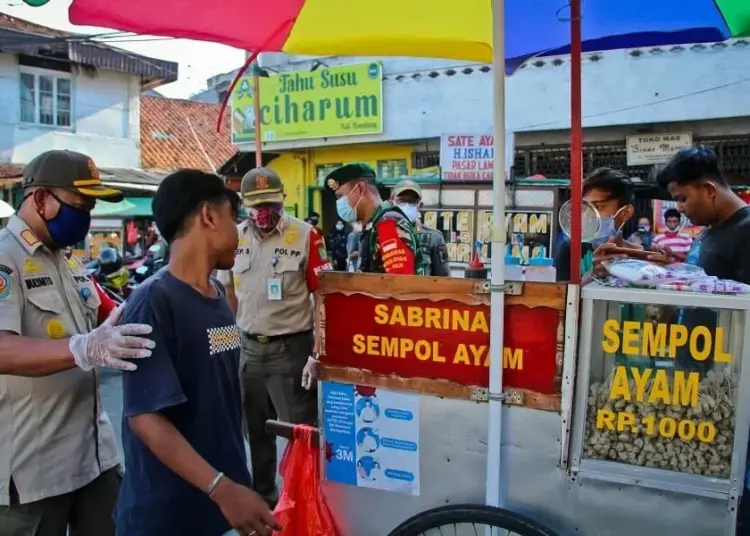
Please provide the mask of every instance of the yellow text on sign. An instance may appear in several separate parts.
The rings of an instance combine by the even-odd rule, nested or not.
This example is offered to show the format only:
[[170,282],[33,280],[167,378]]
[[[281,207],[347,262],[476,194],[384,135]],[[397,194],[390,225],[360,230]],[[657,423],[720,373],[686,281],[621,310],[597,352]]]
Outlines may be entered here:
[[620,433],[626,431],[635,434],[639,432],[638,424],[642,425],[642,432],[650,436],[658,435],[667,439],[677,438],[687,441],[697,439],[703,443],[712,443],[716,437],[717,432],[714,424],[706,421],[697,422],[687,419],[679,420],[669,417],[665,417],[658,419],[654,416],[648,416],[641,419],[639,423],[638,419],[634,413],[625,411],[621,412],[616,412],[606,409],[601,409],[597,411],[595,427],[599,429],[606,429],[610,431]]
[[409,306],[377,304],[374,309],[374,319],[377,324],[382,325],[460,331],[489,333],[489,326],[487,316],[483,310],[462,310],[449,308]]
[[[490,356],[488,345],[458,344],[452,355],[442,354],[441,349],[441,342],[433,340],[429,341],[424,339],[414,340],[409,338],[391,337],[376,335],[354,334],[352,341],[352,349],[355,354],[379,357],[385,357],[402,359],[415,358],[421,361],[429,361],[459,365],[489,367]],[[524,350],[519,348],[514,349],[506,347],[503,351],[503,367],[512,370],[524,370]]]
[[687,348],[690,356],[697,361],[704,361],[710,357],[716,362],[728,363],[732,361],[732,355],[725,350],[724,328],[716,327],[714,334],[706,326],[697,326],[690,330],[684,325],[645,322],[625,321],[621,324],[617,320],[611,319],[604,322],[602,346],[603,350],[608,353],[621,352],[625,355],[675,358],[680,348]]
[[[696,372],[687,372],[676,369],[671,386],[665,370],[648,368],[643,370],[633,367],[629,369],[635,388],[635,394],[633,394],[628,376],[628,367],[618,366],[615,371],[610,390],[610,399],[654,403],[661,402],[667,405],[684,406],[690,406],[694,407],[698,405],[699,397],[700,374]],[[653,382],[647,395],[650,379]]]

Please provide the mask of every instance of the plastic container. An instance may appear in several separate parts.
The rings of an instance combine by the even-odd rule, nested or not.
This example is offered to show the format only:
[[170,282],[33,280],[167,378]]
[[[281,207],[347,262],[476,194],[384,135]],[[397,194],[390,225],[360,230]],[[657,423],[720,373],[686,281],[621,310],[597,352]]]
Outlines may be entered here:
[[525,281],[542,282],[556,282],[556,270],[553,259],[544,257],[536,257],[530,259],[525,272]]
[[524,281],[524,275],[520,257],[512,256],[505,256],[505,280],[510,281]]

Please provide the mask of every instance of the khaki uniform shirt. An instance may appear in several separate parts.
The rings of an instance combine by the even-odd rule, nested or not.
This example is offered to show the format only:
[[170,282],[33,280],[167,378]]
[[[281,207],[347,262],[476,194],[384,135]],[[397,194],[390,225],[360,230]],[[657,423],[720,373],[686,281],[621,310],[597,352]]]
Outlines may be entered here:
[[[330,269],[322,237],[311,225],[285,214],[276,230],[262,239],[246,220],[238,226],[239,242],[233,270],[218,272],[218,278],[224,285],[233,282],[238,302],[237,324],[241,330],[253,335],[275,336],[292,334],[313,329],[313,304],[310,294],[317,289],[317,274],[324,269]],[[269,287],[280,284],[280,295]]]
[[[118,465],[119,457],[113,428],[99,401],[97,373],[74,368],[57,374],[35,378],[0,375],[0,506],[9,504],[10,479],[15,483],[21,503],[28,503],[74,491],[91,482],[103,472]],[[76,258],[67,259],[62,251],[52,252],[46,248],[20,218],[14,216],[0,233],[0,330],[38,339],[60,339],[87,332],[96,326],[100,298],[87,271]]]

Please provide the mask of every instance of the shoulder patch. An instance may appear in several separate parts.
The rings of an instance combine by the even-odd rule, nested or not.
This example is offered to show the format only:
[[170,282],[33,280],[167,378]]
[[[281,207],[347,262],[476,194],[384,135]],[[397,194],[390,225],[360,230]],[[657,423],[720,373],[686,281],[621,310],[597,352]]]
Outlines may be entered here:
[[24,229],[20,234],[23,241],[29,246],[33,246],[40,242],[37,237],[34,232],[29,229]]
[[2,264],[0,264],[0,272],[2,272],[8,275],[12,275],[13,271],[11,268],[6,265]]
[[0,299],[7,298],[10,294],[11,289],[10,276],[4,272],[0,272]]

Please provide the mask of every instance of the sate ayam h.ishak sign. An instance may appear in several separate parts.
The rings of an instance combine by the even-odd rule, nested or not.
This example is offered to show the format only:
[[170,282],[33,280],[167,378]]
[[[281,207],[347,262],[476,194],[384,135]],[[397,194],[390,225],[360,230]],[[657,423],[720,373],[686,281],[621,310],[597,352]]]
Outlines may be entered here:
[[[467,303],[452,298],[456,295],[448,291],[446,298],[436,300],[433,296],[422,297],[412,290],[409,295],[384,295],[382,290],[376,295],[366,292],[331,292],[324,295],[325,328],[323,336],[325,353],[321,359],[325,367],[359,369],[376,376],[451,382],[462,386],[489,387],[490,306],[486,303]],[[523,296],[516,296],[514,302],[506,303],[503,357],[503,381],[505,389],[518,389],[544,395],[559,395],[560,389],[563,313],[560,309],[538,303],[522,304]],[[443,283],[442,278],[428,280],[437,288]]]

